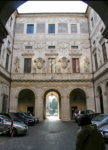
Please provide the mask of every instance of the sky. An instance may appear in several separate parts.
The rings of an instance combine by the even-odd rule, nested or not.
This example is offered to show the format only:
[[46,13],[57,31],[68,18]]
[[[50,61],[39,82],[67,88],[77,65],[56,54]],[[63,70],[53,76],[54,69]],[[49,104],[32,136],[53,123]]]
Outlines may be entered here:
[[43,13],[45,12],[50,13],[54,12],[55,13],[59,12],[64,13],[68,12],[69,13],[84,13],[86,10],[87,6],[88,5],[81,1],[29,1],[27,2],[22,5],[17,9],[19,13]]

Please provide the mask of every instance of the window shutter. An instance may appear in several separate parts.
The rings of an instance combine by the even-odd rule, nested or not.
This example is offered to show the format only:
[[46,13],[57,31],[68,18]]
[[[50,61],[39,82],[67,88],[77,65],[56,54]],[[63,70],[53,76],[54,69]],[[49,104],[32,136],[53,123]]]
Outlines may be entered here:
[[76,72],[79,73],[79,59],[76,59]]
[[73,71],[73,73],[76,73],[76,59],[72,59]]

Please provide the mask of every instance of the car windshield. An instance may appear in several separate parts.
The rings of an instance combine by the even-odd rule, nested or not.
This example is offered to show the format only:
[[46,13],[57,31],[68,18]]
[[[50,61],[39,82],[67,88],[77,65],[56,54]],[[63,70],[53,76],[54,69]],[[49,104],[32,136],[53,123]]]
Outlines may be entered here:
[[1,118],[5,120],[11,119],[10,118],[4,115],[0,115]]
[[19,116],[16,114],[10,113],[12,117],[13,118],[17,118]]
[[20,113],[21,116],[26,117],[26,115],[22,113]]
[[108,117],[108,115],[99,115],[95,117],[92,121],[101,121],[107,117]]
[[77,115],[79,111],[77,110],[75,112]]
[[34,116],[30,113],[29,115],[29,113],[25,113],[25,115],[30,116]]

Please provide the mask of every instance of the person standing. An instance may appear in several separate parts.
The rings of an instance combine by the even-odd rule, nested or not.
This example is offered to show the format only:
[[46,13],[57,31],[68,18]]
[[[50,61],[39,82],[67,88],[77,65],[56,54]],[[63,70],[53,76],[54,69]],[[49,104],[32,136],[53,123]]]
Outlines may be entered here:
[[102,136],[99,130],[95,124],[92,124],[90,119],[88,115],[87,116],[86,114],[82,116],[80,120],[80,126],[81,126],[77,133],[76,141],[76,145],[75,150],[106,150],[105,144]]

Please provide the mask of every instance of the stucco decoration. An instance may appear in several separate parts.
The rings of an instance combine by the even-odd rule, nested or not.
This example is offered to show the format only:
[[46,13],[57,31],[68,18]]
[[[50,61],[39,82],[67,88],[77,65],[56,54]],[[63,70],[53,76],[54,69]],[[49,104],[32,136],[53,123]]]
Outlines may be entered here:
[[45,65],[43,63],[42,73],[46,73],[45,69]]
[[60,63],[57,67],[58,73],[61,73],[61,68]]
[[98,49],[98,54],[100,65],[101,67],[102,63],[102,60],[101,53],[100,49]]
[[15,64],[14,69],[14,70],[17,74],[18,73],[20,68],[19,64],[20,60],[17,56],[14,61],[14,66]]
[[71,67],[68,67],[68,73],[71,73]]
[[13,50],[19,50],[20,46],[19,44],[15,44],[13,48],[15,49]]
[[90,43],[88,42],[84,43],[86,42],[82,43],[82,48],[87,49],[91,48],[90,47]]
[[3,66],[4,59],[5,49],[3,49],[2,54],[2,64]]
[[34,62],[35,62],[38,69],[42,69],[44,65],[45,61],[44,59],[39,57],[40,58],[35,59]]
[[88,58],[86,56],[84,59],[84,69],[86,73],[89,72],[89,65],[90,63]]
[[64,50],[68,47],[68,44],[66,43],[62,43],[61,45],[60,43],[60,48]]
[[66,69],[68,65],[68,63],[71,61],[65,57],[61,57],[63,58],[59,59],[59,62],[61,62],[61,67],[64,69]]

